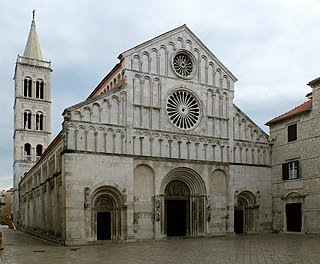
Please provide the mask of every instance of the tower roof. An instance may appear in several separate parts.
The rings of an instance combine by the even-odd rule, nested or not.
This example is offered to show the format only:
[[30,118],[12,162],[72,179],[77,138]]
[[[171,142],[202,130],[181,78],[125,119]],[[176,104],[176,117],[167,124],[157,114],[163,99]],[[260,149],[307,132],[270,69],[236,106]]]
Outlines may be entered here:
[[35,11],[33,11],[33,17],[31,25],[31,27],[24,52],[23,57],[31,58],[41,60],[43,60],[42,51],[41,53],[40,45],[36,29],[35,18]]

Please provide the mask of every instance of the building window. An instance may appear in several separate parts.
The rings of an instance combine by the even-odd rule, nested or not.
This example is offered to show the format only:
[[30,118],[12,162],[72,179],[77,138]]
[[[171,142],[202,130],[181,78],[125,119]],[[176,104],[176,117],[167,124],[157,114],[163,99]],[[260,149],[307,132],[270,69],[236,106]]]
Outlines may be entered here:
[[36,130],[43,130],[43,114],[41,113],[37,113],[36,116]]
[[201,117],[200,112],[200,105],[196,97],[187,90],[176,90],[170,94],[167,100],[167,104],[166,105],[167,109],[167,114],[170,120],[174,125],[180,129],[187,130],[193,129],[199,122]]
[[26,111],[25,113],[24,111],[24,129],[31,129],[31,112]]
[[42,80],[38,80],[36,83],[36,98],[40,99],[44,99],[44,82]]
[[36,160],[38,161],[40,158],[42,154],[43,150],[43,146],[39,144],[39,145],[36,146]]
[[32,97],[32,80],[30,78],[26,78],[25,80],[24,78],[24,96],[27,97]]
[[293,124],[293,125],[288,126],[288,142],[291,142],[297,140],[297,124]]
[[282,176],[283,180],[287,180],[298,179],[299,177],[299,161],[293,161],[291,162],[290,162],[282,164]]
[[28,161],[31,161],[31,145],[28,143],[27,142],[24,146],[24,159]]
[[181,52],[180,53],[176,55],[173,59],[173,66],[176,73],[181,76],[185,77],[189,76],[192,72],[194,67],[194,63],[191,57],[189,54]]

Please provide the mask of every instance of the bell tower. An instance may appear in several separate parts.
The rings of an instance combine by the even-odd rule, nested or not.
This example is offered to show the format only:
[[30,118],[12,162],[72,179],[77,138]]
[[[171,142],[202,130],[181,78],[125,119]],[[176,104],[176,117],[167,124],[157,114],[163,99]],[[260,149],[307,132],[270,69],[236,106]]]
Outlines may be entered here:
[[23,56],[18,55],[15,68],[14,79],[14,133],[13,137],[14,145],[13,184],[15,190],[13,203],[14,221],[17,224],[19,220],[19,182],[24,175],[40,158],[42,154],[49,144],[51,140],[51,62],[43,59],[39,41],[36,29],[35,18],[35,11],[33,11],[33,16],[31,24],[31,28],[28,37]]

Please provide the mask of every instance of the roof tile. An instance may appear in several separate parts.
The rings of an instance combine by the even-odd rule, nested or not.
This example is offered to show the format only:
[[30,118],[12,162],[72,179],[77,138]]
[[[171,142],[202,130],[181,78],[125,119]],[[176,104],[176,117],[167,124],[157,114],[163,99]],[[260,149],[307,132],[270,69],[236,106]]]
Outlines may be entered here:
[[312,101],[311,99],[309,100],[286,113],[274,118],[266,123],[266,125],[271,126],[269,125],[274,124],[276,123],[284,120],[291,117],[295,116],[304,112],[309,111],[312,109]]

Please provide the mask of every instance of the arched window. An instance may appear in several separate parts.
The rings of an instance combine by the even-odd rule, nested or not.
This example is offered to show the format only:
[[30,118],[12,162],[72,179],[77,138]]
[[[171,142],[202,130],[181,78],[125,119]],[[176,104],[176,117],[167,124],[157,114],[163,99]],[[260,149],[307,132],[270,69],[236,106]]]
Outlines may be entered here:
[[38,161],[40,158],[43,152],[43,146],[39,144],[39,145],[36,146],[36,160]]
[[40,99],[44,99],[44,82],[41,80],[37,80],[36,85],[36,98]]
[[24,159],[28,161],[31,161],[31,145],[28,143],[27,142],[24,146]]
[[24,114],[24,129],[31,129],[31,112],[29,111],[25,111]]
[[36,114],[36,130],[43,130],[43,114],[39,112]]
[[25,78],[24,81],[24,96],[27,97],[32,97],[32,82],[31,78]]

